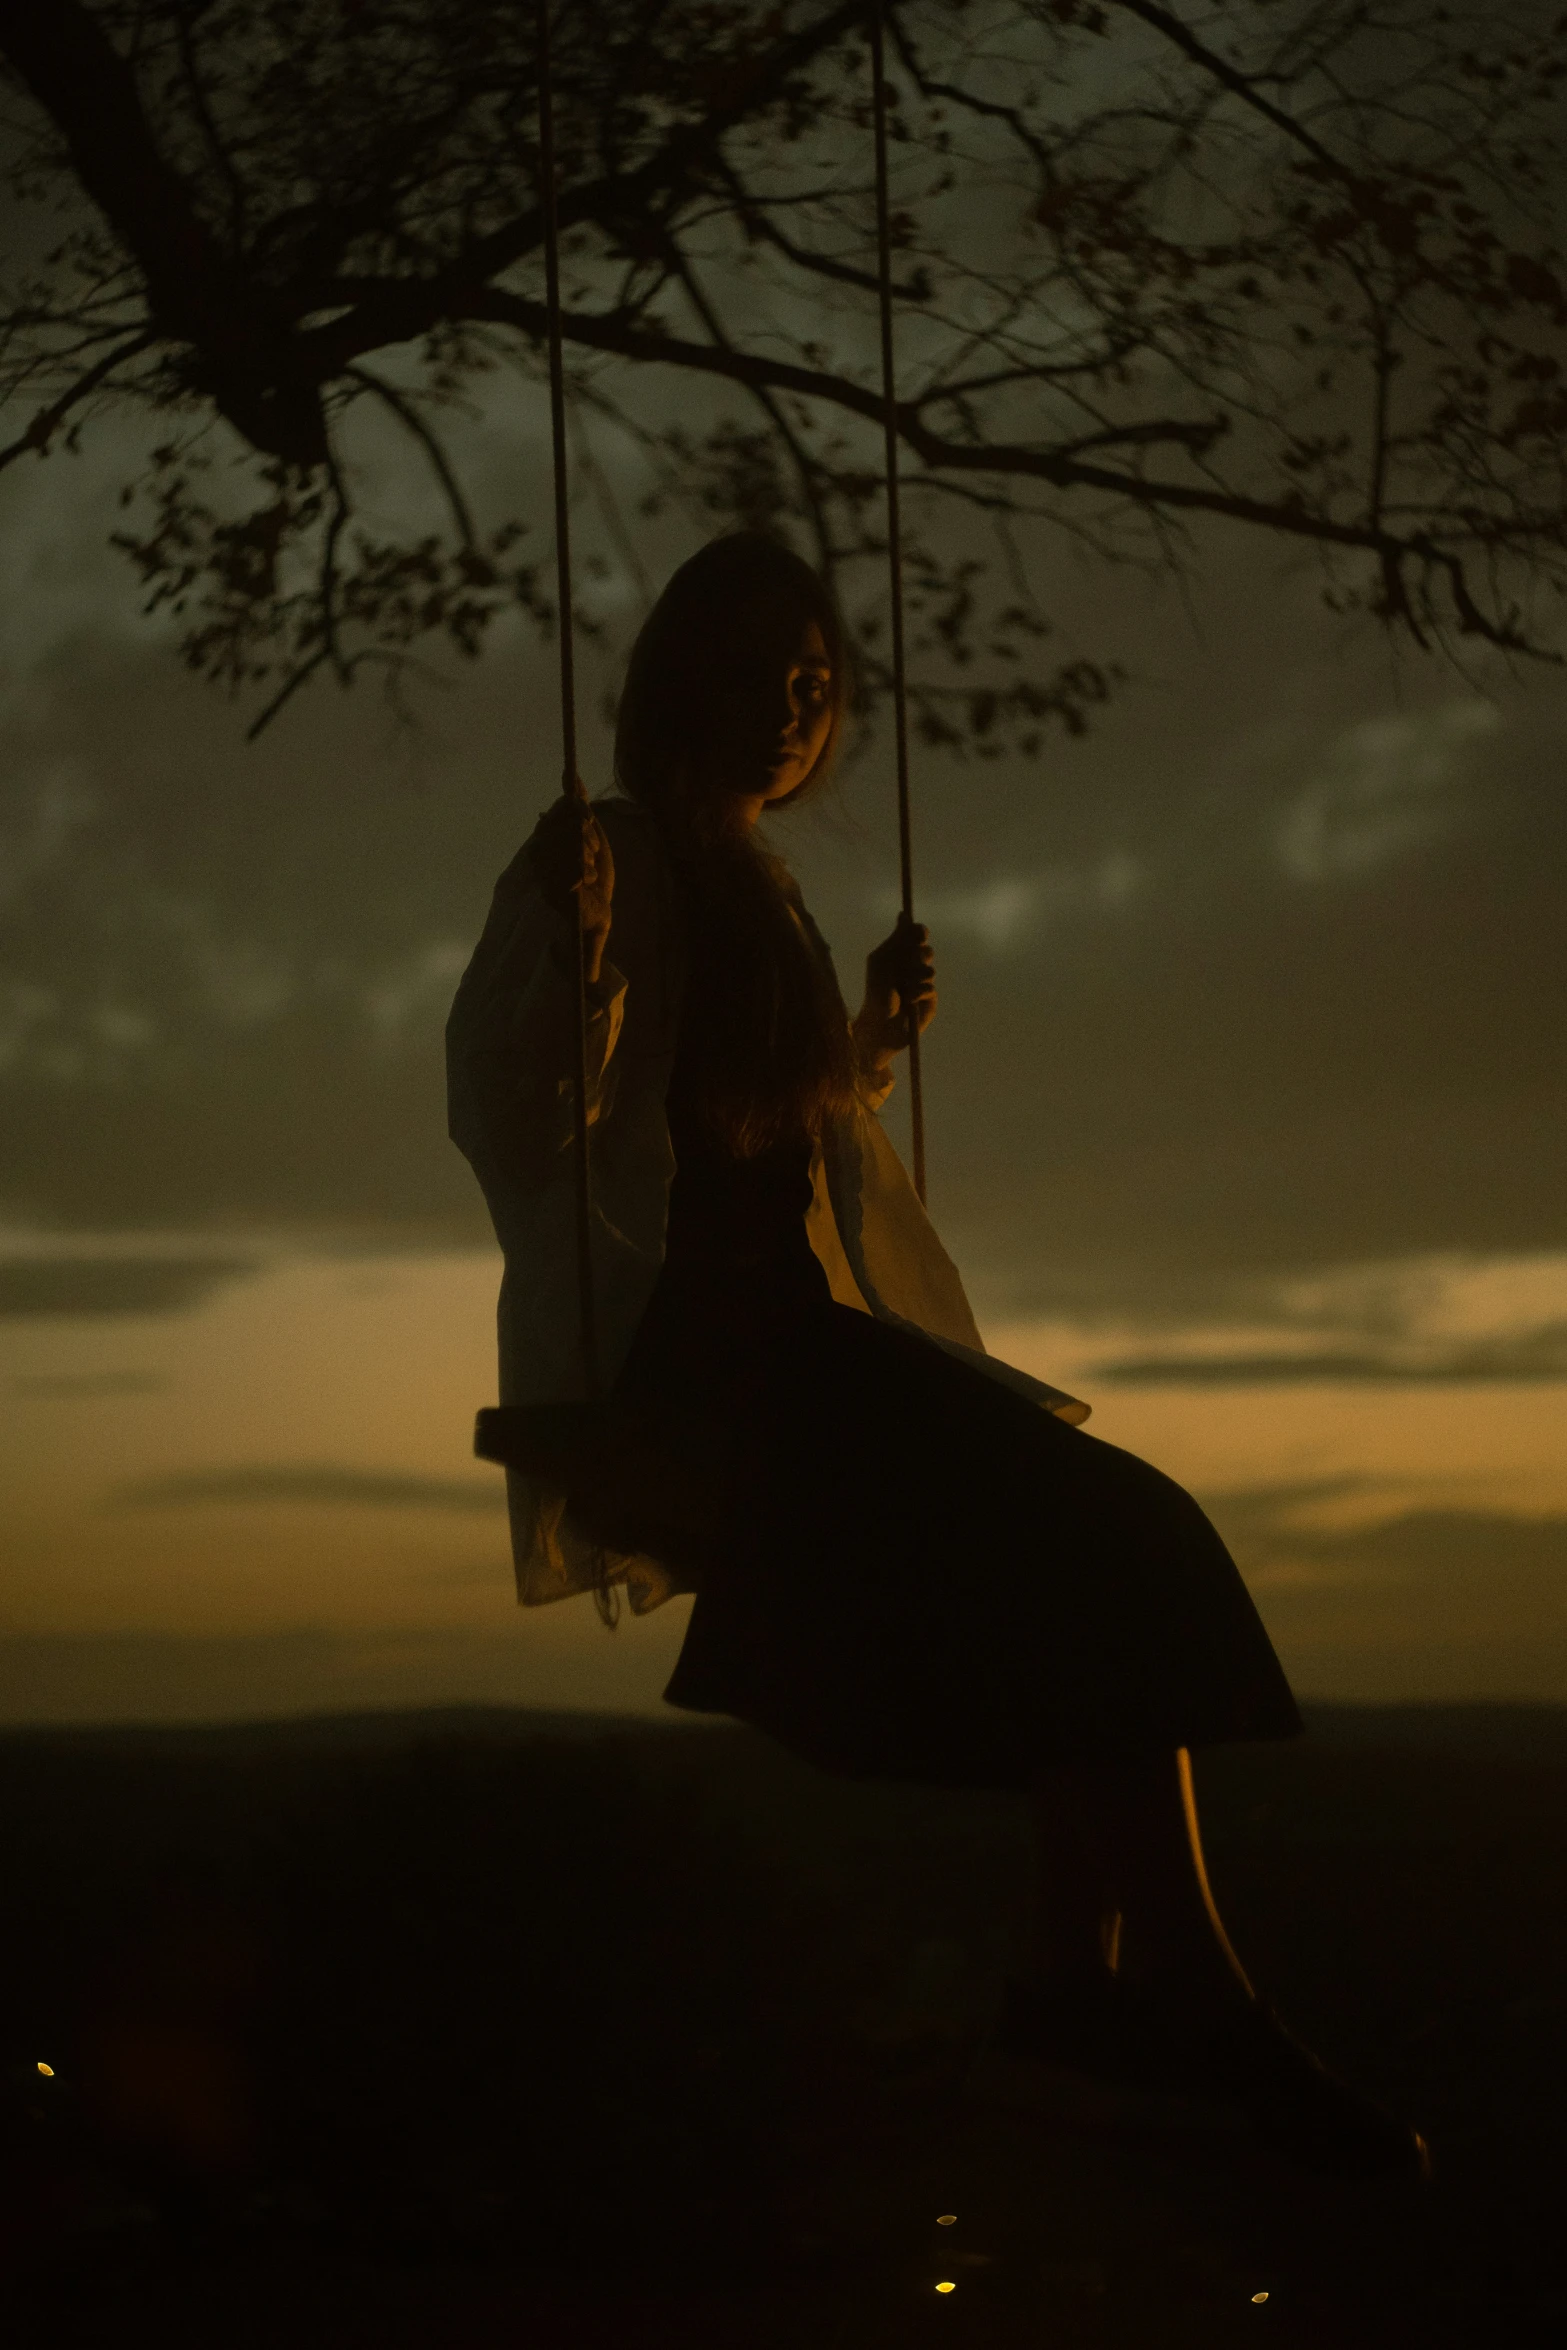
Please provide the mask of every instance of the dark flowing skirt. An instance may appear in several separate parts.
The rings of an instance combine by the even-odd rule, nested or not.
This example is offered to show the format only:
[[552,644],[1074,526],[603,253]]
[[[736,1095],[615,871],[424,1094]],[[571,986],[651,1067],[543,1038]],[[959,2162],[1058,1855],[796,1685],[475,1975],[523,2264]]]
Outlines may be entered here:
[[1291,1737],[1304,1727],[1280,1664],[1234,1562],[1209,1520],[1183,1488],[1138,1458],[1064,1422],[923,1338],[821,1297],[751,1325],[651,1311],[618,1391],[656,1414],[700,1413],[726,1462],[720,1523],[678,1562],[698,1591],[666,1700],[677,1707],[737,1716],[833,1773],[961,1787],[1024,1788],[1051,1766],[1223,1742]]

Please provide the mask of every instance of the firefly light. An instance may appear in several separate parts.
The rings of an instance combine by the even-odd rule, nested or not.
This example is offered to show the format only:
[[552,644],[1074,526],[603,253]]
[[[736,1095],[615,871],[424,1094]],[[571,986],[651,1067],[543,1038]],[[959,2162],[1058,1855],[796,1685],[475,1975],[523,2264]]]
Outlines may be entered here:
[[46,2078],[55,2078],[53,2067],[46,2063],[39,2061],[36,2066],[36,2070],[39,2075]]
[[1267,2302],[1270,2294],[1264,2290],[1254,2293],[1251,2297],[1253,2304],[1262,2304]]
[[949,2294],[955,2290],[955,2283],[951,2281],[941,2281],[936,2284],[935,2289],[939,2294]]

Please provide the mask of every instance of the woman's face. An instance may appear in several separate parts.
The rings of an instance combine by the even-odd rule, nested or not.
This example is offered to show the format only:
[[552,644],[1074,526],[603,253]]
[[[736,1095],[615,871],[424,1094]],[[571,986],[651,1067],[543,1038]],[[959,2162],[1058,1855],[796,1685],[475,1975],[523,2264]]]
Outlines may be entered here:
[[787,797],[806,781],[824,750],[832,723],[834,681],[826,644],[819,624],[809,623],[782,674],[735,681],[739,689],[722,713],[724,766],[739,782],[737,796],[745,822],[754,823],[766,805]]

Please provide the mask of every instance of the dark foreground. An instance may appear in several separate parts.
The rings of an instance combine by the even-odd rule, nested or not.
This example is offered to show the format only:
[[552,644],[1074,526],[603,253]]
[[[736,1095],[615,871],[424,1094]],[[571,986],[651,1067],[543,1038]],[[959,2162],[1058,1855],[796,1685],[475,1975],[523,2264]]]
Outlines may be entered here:
[[1200,1761],[1214,1878],[1244,1955],[1297,2029],[1427,2129],[1439,2172],[1430,2189],[1348,2189],[1301,2178],[1225,2132],[1104,2131],[974,2104],[961,2076],[1027,1912],[1027,1828],[1015,1801],[834,1783],[741,1729],[616,1727],[491,1712],[230,1730],[21,1734],[0,1740],[0,1823],[9,1911],[0,1961],[0,2032],[7,2062],[0,2236],[8,2343],[555,2350],[769,2350],[947,2343],[1227,2350],[1227,2345],[1557,2344],[1567,2328],[1562,1961],[1567,1905],[1567,1713],[1538,1709],[1316,1711],[1307,1742]]

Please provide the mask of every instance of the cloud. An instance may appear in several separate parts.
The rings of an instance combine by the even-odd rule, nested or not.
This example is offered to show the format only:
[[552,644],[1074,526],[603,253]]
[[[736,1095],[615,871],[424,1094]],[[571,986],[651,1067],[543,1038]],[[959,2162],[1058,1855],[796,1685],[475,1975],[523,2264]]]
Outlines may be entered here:
[[1228,1523],[1220,1504],[1213,1514],[1260,1601],[1276,1639],[1331,1644],[1340,1654],[1472,1650],[1478,1673],[1468,1685],[1476,1695],[1495,1688],[1483,1660],[1511,1657],[1519,1695],[1548,1688],[1567,1696],[1567,1515],[1525,1517],[1501,1511],[1417,1509],[1351,1528]]
[[0,1318],[83,1317],[182,1313],[193,1309],[224,1284],[255,1275],[262,1269],[258,1259],[203,1256],[82,1256],[64,1257],[24,1256],[0,1260]]
[[1300,1559],[1355,1565],[1369,1580],[1418,1585],[1426,1592],[1461,1589],[1470,1601],[1481,1583],[1498,1598],[1510,1584],[1538,1585],[1559,1628],[1567,1634],[1567,1515],[1522,1516],[1502,1511],[1415,1509],[1384,1520],[1347,1528],[1276,1527],[1269,1539]]
[[419,1509],[491,1515],[506,1509],[504,1485],[498,1476],[484,1482],[449,1480],[331,1465],[257,1464],[176,1472],[122,1484],[109,1493],[105,1506],[120,1509],[298,1504],[387,1509]]
[[[1356,1492],[1355,1480],[1323,1481],[1316,1489],[1304,1484],[1205,1496],[1206,1507],[1238,1560],[1294,1685],[1308,1694],[1361,1701],[1560,1700],[1567,1698],[1567,1515],[1526,1516],[1494,1510],[1412,1508],[1346,1525],[1312,1523],[1313,1509]],[[1374,1506],[1375,1486],[1368,1479],[1360,1490]]]
[[[1301,1600],[1329,1592],[1340,1610],[1392,1617],[1413,1646],[1448,1619],[1480,1638],[1502,1636],[1526,1623],[1567,1643],[1567,1514],[1527,1514],[1483,1508],[1377,1507],[1390,1488],[1374,1477],[1346,1474],[1207,1492],[1202,1502],[1254,1586]],[[1346,1523],[1345,1502],[1359,1505]]]
[[1093,1363],[1092,1378],[1110,1384],[1196,1387],[1366,1381],[1404,1383],[1567,1382],[1567,1324],[1559,1323],[1512,1337],[1418,1355],[1390,1350],[1348,1349],[1291,1352],[1153,1353]]
[[70,854],[79,836],[98,813],[99,795],[88,780],[83,762],[78,757],[45,757],[10,780],[6,821],[0,825],[0,906],[11,902]]
[[[927,889],[920,892],[919,917],[948,935],[971,939],[991,954],[1002,955],[1028,942],[1049,925],[1067,915],[1098,912],[1113,913],[1129,905],[1146,886],[1144,867],[1122,850],[1112,849],[1088,866],[1050,865],[1026,874],[1000,874],[979,885],[956,889]],[[894,918],[902,901],[883,891],[873,901],[882,920]]]
[[1338,1266],[1310,1276],[1216,1283],[1211,1297],[1190,1300],[1183,1315],[1155,1293],[1134,1323],[1140,1344],[1128,1346],[1124,1314],[1116,1331],[1117,1348],[1082,1373],[1110,1384],[1203,1387],[1357,1382],[1441,1384],[1567,1381],[1567,1260],[1558,1252],[1534,1251],[1508,1257],[1438,1254]]
[[[1509,705],[1506,737],[1483,742],[1472,719],[1386,712],[1387,678],[1323,650],[1300,606],[1231,555],[1213,573],[1213,653],[1194,654],[1168,615],[1119,613],[1123,590],[1093,587],[1084,627],[1136,629],[1132,666],[1170,672],[1164,691],[1130,694],[1088,741],[982,773],[921,762],[916,819],[917,902],[935,935],[943,1001],[925,1065],[929,1156],[938,1226],[987,1315],[1027,1311],[1056,1287],[1100,1288],[1126,1323],[1159,1280],[1218,1281],[1445,1248],[1518,1251],[1566,1244],[1562,893],[1567,865],[1567,803],[1556,789],[1567,697],[1547,682]],[[531,648],[463,670],[461,691],[421,702],[418,728],[398,736],[373,694],[303,696],[274,733],[244,749],[235,712],[164,659],[87,639],[37,674],[23,708],[0,703],[0,790],[29,878],[8,910],[0,966],[0,1122],[7,1132],[0,1209],[31,1229],[401,1230],[483,1245],[490,1233],[478,1187],[446,1136],[440,1021],[492,887],[556,780],[529,745],[551,739],[553,675]],[[884,767],[870,760],[843,784],[861,846],[782,820],[777,832],[852,986],[895,861]],[[1377,864],[1403,796],[1470,829]],[[1297,868],[1358,874],[1356,887],[1307,887],[1276,849],[1283,824]],[[608,747],[585,712],[584,766],[602,788]],[[1323,1327],[1321,1352],[1351,1343],[1349,1325]],[[886,1124],[902,1148],[902,1088]],[[1244,750],[1271,726],[1265,758]]]
[[12,1393],[30,1400],[96,1400],[122,1396],[143,1395],[166,1390],[172,1383],[167,1375],[148,1371],[126,1370],[91,1373],[18,1375],[10,1383]]
[[393,1050],[421,1026],[443,1028],[457,984],[473,953],[473,940],[434,940],[393,962],[366,983],[361,991],[362,1006],[380,1047]]
[[1365,874],[1456,828],[1464,818],[1462,791],[1470,747],[1501,729],[1501,712],[1489,702],[1468,699],[1418,713],[1377,717],[1347,729],[1330,745],[1315,776],[1278,819],[1274,842],[1280,866],[1297,882],[1316,883]]
[[1272,1529],[1299,1510],[1344,1499],[1349,1494],[1366,1494],[1378,1490],[1375,1480],[1354,1472],[1319,1478],[1267,1482],[1250,1486],[1226,1488],[1205,1497],[1207,1506],[1216,1511],[1222,1510],[1229,1526],[1240,1522],[1255,1528]]
[[[400,737],[372,695],[312,701],[310,717],[245,750],[232,709],[163,662],[88,643],[43,669],[14,709],[0,699],[0,854],[16,885],[0,946],[0,1122],[7,1130],[0,1207],[16,1225],[192,1230],[208,1223],[442,1226],[449,1236],[481,1237],[487,1224],[473,1176],[446,1138],[441,1030],[458,975],[481,929],[491,885],[531,822],[529,777],[517,765],[536,680],[489,667]],[[549,798],[556,779],[539,771],[537,798]]]

